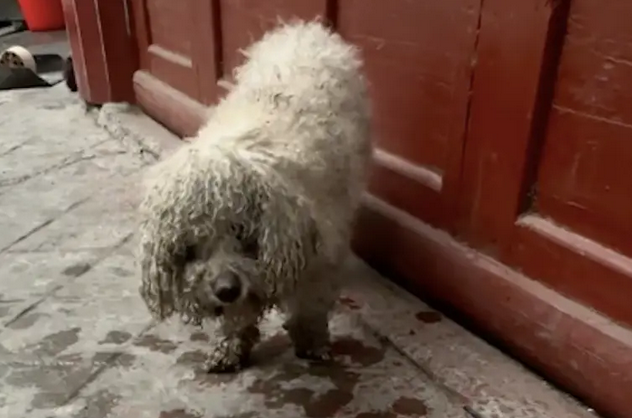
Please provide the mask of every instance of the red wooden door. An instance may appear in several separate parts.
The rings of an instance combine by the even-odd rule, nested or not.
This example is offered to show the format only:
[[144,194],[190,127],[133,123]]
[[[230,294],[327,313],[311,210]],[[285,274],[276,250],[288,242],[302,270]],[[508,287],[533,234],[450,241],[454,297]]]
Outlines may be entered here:
[[206,114],[206,108],[216,100],[218,94],[217,81],[221,74],[220,65],[220,50],[218,46],[219,28],[217,0],[131,0],[134,25],[139,48],[140,68],[134,75],[134,88],[137,100],[145,111],[181,135],[188,136],[195,134]]

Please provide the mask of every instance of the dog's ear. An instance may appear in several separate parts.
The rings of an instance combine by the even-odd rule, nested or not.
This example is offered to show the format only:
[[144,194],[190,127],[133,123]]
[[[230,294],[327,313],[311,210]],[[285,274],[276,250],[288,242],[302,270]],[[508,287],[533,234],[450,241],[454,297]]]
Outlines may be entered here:
[[157,319],[163,320],[169,317],[178,309],[178,305],[181,301],[182,287],[182,276],[184,269],[186,254],[185,249],[180,250],[174,242],[167,243],[158,241],[151,242],[141,242],[140,255],[141,281],[142,279],[140,293],[151,314]]
[[257,245],[258,249],[258,259],[267,277],[268,285],[276,287],[288,280],[296,280],[305,269],[317,250],[320,241],[316,224],[307,208],[286,192],[276,189],[274,193],[268,193],[266,201],[261,202],[262,206],[261,215],[259,220]]

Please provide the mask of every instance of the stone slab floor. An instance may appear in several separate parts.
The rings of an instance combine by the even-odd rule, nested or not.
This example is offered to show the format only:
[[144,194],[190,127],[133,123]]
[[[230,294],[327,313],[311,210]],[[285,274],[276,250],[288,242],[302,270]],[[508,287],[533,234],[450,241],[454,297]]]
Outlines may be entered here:
[[[412,417],[459,418],[523,417],[556,418],[595,416],[590,411],[466,331],[385,280],[356,259],[349,260],[348,273],[350,284],[333,320],[335,363],[328,366],[312,366],[294,358],[277,314],[270,316],[264,326],[266,338],[255,354],[255,366],[239,374],[227,376],[206,375],[199,368],[210,339],[204,329],[188,329],[176,323],[153,324],[138,295],[134,261],[134,220],[140,176],[152,160],[130,146],[128,126],[99,127],[95,113],[87,113],[78,99],[60,85],[50,89],[0,92],[0,417],[137,418],[184,418],[325,417],[382,418]],[[143,117],[133,113],[131,119]]]

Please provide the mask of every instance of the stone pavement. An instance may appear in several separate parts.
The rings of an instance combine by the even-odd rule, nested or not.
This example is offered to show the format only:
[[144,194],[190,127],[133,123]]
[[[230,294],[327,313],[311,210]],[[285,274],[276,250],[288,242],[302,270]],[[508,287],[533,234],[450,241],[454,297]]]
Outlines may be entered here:
[[400,417],[467,418],[518,417],[561,418],[594,416],[589,410],[556,390],[512,360],[376,274],[356,258],[349,260],[347,274],[350,283],[333,320],[335,363],[328,366],[311,366],[293,357],[278,314],[270,315],[263,327],[267,337],[255,353],[255,365],[241,374],[220,376],[204,374],[199,367],[210,340],[204,329],[190,329],[176,323],[153,324],[138,295],[134,261],[134,216],[140,177],[156,152],[139,153],[137,143],[158,127],[138,133],[131,125],[147,126],[148,121],[134,112],[105,106],[98,120],[107,130],[97,124],[97,115],[87,114],[77,99],[59,85],[51,89],[0,92],[0,336],[0,417],[138,418],[305,417],[395,418]]

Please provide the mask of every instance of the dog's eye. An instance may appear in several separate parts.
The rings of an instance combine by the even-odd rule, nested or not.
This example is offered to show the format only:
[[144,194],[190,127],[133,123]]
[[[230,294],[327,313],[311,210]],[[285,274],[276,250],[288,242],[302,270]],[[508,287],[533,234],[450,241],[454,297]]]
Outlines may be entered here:
[[195,247],[193,246],[187,246],[185,250],[184,259],[185,263],[191,262],[195,260],[197,258],[196,255]]
[[240,242],[243,254],[247,257],[255,260],[258,256],[258,245],[256,239],[246,233],[244,228],[240,225],[232,225],[231,230],[236,238]]
[[244,229],[242,225],[236,224],[231,224],[229,228],[230,233],[239,240],[241,240],[244,234]]
[[253,239],[249,239],[251,240],[242,241],[242,245],[243,253],[249,258],[253,259],[257,259],[258,258],[259,248],[257,242]]

